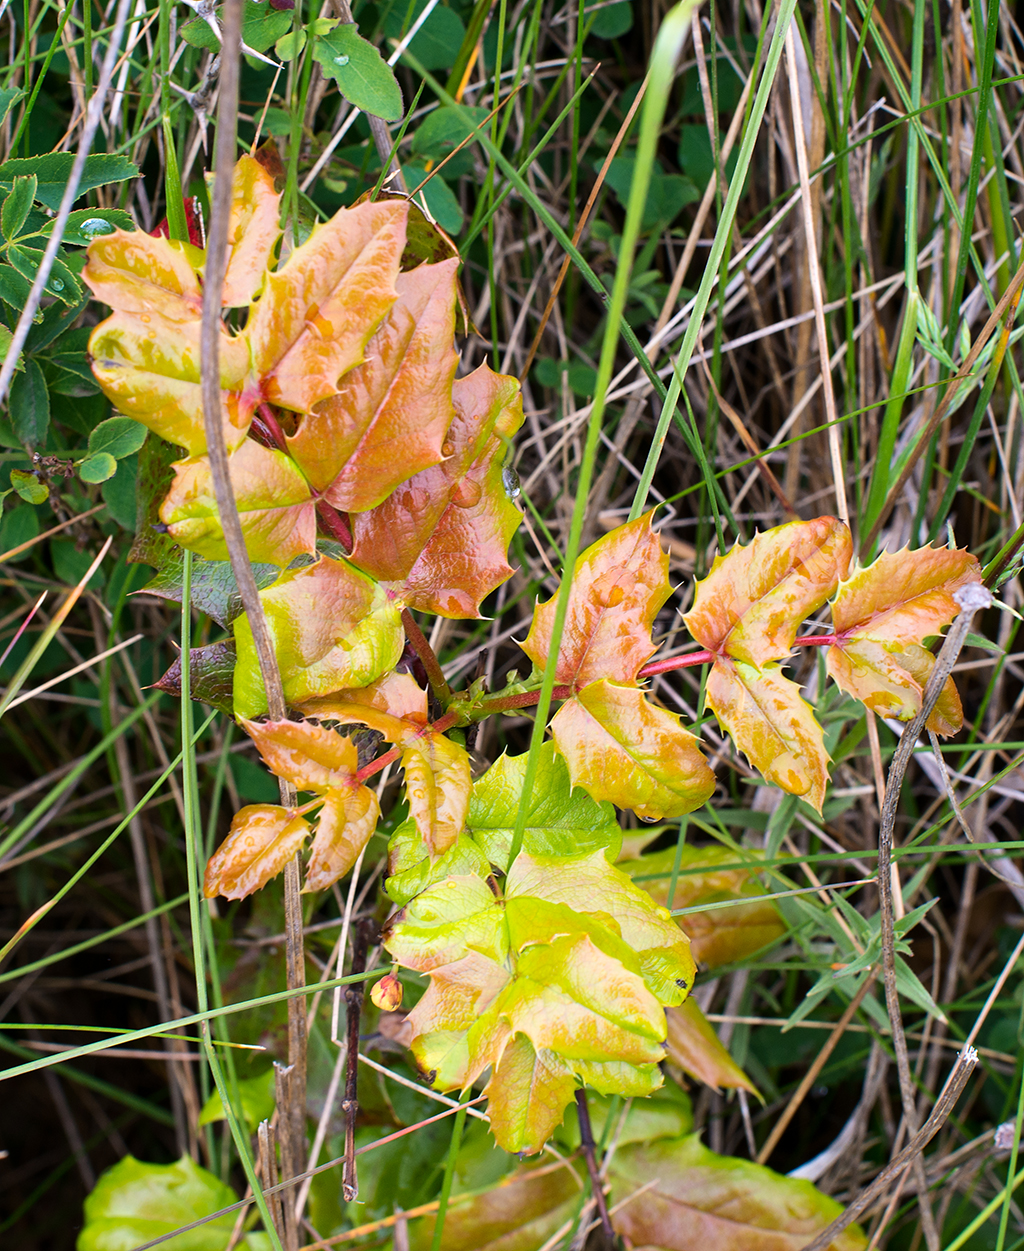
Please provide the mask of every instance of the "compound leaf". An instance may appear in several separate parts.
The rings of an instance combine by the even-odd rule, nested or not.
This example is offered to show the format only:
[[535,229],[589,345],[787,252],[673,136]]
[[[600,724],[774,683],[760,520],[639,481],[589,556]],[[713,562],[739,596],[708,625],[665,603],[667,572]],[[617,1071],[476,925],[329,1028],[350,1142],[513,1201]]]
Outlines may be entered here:
[[401,201],[387,200],[340,210],[328,223],[314,228],[310,237],[292,252],[281,269],[269,274],[246,328],[254,377],[259,379],[264,400],[304,414],[336,392],[339,378],[361,362],[367,341],[396,299],[395,282],[405,238],[406,204]]
[[506,1046],[484,1091],[488,1098],[488,1111],[495,1140],[509,1153],[533,1154],[540,1150],[562,1120],[564,1110],[574,1096],[576,1082],[572,1068],[546,1047],[536,1050],[526,1035],[516,1034]]
[[[920,711],[922,694],[936,660],[921,644],[926,637],[939,634],[961,611],[952,594],[966,584],[982,580],[978,560],[965,550],[925,548],[885,554],[841,583],[832,606],[836,644],[828,649],[826,661],[830,676],[842,689],[879,714],[909,721]],[[927,728],[941,735],[955,734],[962,725],[962,710],[954,682],[949,678],[928,720]]]
[[[669,596],[668,558],[651,526],[652,512],[612,531],[579,556],[574,568],[568,610],[559,650],[556,682],[579,688],[602,679],[631,683],[655,650],[651,632],[656,615]],[[522,647],[539,668],[544,666],[549,653],[558,594],[535,608],[530,634]]]
[[407,798],[410,813],[431,856],[442,854],[453,844],[463,830],[468,809],[472,782],[469,756],[465,748],[442,735],[429,733],[422,733],[407,739],[402,758]]
[[[301,473],[287,455],[247,439],[229,459],[229,471],[247,550],[252,560],[285,566],[298,556],[314,553],[316,540],[315,502]],[[175,543],[209,560],[222,561],[228,558],[209,460],[204,456],[174,463],[175,478],[159,513]]]
[[204,878],[204,894],[207,899],[222,895],[229,899],[243,899],[265,885],[281,871],[301,847],[309,831],[308,823],[292,811],[277,805],[257,804],[243,807],[234,817],[227,837],[208,862]]
[[225,307],[247,306],[258,296],[263,286],[274,248],[280,233],[278,204],[280,197],[275,191],[273,178],[254,157],[243,154],[236,164],[233,175],[232,200],[228,231],[228,252],[226,272],[222,292],[222,302]]
[[279,721],[255,722],[242,718],[238,722],[256,744],[266,765],[276,776],[288,780],[299,790],[324,795],[332,788],[351,787],[358,767],[357,750],[352,740],[330,729],[308,722]]
[[[362,512],[379,504],[400,484],[419,471],[444,459],[444,439],[452,420],[452,382],[458,358],[453,348],[456,260],[422,266],[396,278],[397,297],[381,326],[366,345],[365,360],[346,375],[335,390],[302,419],[296,434],[288,438],[288,448],[314,488],[339,510]],[[361,307],[357,324],[373,327]]]
[[[286,699],[293,705],[335,691],[369,684],[394,667],[402,653],[404,639],[399,606],[363,574],[344,561],[322,556],[317,562],[302,569],[287,571],[261,595],[271,641],[278,659]],[[266,711],[267,705],[249,621],[243,615],[232,623],[239,657],[235,672],[234,699],[236,714],[252,718]]]
[[309,892],[326,889],[349,872],[375,830],[380,813],[376,795],[364,785],[329,792],[320,812],[309,856],[303,890]]
[[606,800],[648,819],[675,818],[698,808],[712,795],[716,782],[693,736],[683,729],[675,715],[649,703],[640,689],[603,680],[590,683],[562,705],[550,726],[556,748],[565,760],[574,786],[581,785],[598,801]]
[[506,551],[522,516],[509,497],[504,480],[504,459],[507,442],[523,422],[522,403],[516,379],[494,373],[486,364],[453,384],[452,399],[455,415],[441,448],[447,459],[418,473],[399,487],[375,509],[353,516],[353,562],[381,581],[393,584],[397,595],[409,606],[451,618],[478,617],[482,600],[512,574]]
[[707,680],[706,699],[722,726],[765,778],[785,791],[803,798],[820,813],[828,780],[829,755],[825,749],[822,730],[796,684],[783,675],[779,666],[772,663],[760,669],[726,658],[714,664]]
[[[604,848],[609,859],[615,859],[623,835],[611,804],[597,802],[581,787],[573,788],[567,766],[549,741],[542,745],[534,789],[527,803],[526,824],[522,846],[528,853],[546,855],[573,855]],[[506,869],[525,778],[527,755],[503,755],[474,783],[466,822],[472,837],[493,865]]]
[[852,539],[847,525],[827,515],[808,522],[791,522],[757,536],[748,546],[736,545],[728,554],[717,556],[708,577],[697,584],[694,606],[683,618],[688,630],[705,648],[759,668],[771,661],[783,659],[790,651],[803,618],[820,608],[834,592],[840,578],[845,577],[852,554]]

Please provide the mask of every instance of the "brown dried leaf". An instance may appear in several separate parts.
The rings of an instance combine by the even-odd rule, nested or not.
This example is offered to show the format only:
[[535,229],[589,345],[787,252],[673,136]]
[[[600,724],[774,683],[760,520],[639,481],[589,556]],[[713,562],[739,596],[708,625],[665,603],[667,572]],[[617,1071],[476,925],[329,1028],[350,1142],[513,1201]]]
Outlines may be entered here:
[[666,1008],[668,1058],[694,1078],[715,1089],[744,1089],[760,1098],[758,1090],[732,1058],[692,996],[679,1006]]

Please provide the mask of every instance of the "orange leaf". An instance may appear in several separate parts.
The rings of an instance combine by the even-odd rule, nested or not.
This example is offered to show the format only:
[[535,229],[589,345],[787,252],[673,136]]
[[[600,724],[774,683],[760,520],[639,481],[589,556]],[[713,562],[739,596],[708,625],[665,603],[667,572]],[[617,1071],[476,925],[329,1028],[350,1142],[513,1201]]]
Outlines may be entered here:
[[262,381],[263,399],[303,414],[336,392],[340,377],[361,362],[366,343],[395,300],[395,284],[405,240],[406,202],[382,201],[340,210],[327,224],[315,227],[308,240],[292,252],[280,270],[269,275],[244,332],[251,349],[253,375]]
[[204,261],[204,254],[192,245],[149,235],[141,231],[128,232],[119,229],[92,240],[87,252],[88,259],[81,276],[96,298],[115,310],[138,315],[143,322],[148,315],[157,314],[171,322],[199,321],[202,308],[202,294],[198,273]]
[[[427,694],[410,673],[393,671],[365,687],[339,691],[331,695],[307,701],[300,708],[304,715],[343,722],[349,720],[362,720],[359,710],[371,709],[407,722],[418,728],[427,725]],[[401,739],[388,739],[395,743]]]
[[[158,314],[116,312],[93,330],[89,343],[93,374],[118,411],[142,423],[163,439],[185,448],[191,456],[203,455],[207,451],[200,383],[200,324],[198,316],[188,321],[172,321]],[[219,352],[222,393],[222,420],[226,447],[231,451],[245,439],[259,395],[246,387],[248,353],[244,340],[221,333]]]
[[649,703],[641,690],[604,680],[591,683],[563,704],[550,726],[556,748],[566,761],[573,785],[582,785],[595,800],[608,800],[622,808],[630,808],[643,818],[658,819],[678,817],[701,806],[714,793],[715,781],[693,736],[682,728],[677,716]]
[[377,798],[371,790],[361,785],[352,789],[330,790],[321,810],[309,857],[303,890],[309,892],[326,889],[349,872],[375,830],[380,814]]
[[358,764],[358,752],[352,740],[324,727],[307,722],[271,721],[259,723],[240,717],[238,722],[256,744],[267,767],[277,776],[288,780],[299,790],[323,795],[333,788],[353,786]]
[[234,817],[227,837],[208,862],[204,878],[204,896],[211,899],[219,894],[229,899],[243,899],[265,885],[280,872],[301,847],[309,831],[308,823],[288,809],[275,805],[259,804],[243,807]]
[[458,358],[453,348],[456,260],[422,266],[397,278],[398,297],[382,325],[366,345],[365,360],[344,377],[339,388],[302,419],[296,434],[288,439],[288,448],[314,488],[339,510],[362,512],[378,505],[407,478],[445,458],[444,439],[453,418],[452,383]]
[[705,648],[757,667],[789,655],[801,622],[825,603],[847,571],[852,553],[852,541],[847,525],[827,515],[808,522],[791,522],[759,535],[747,546],[738,545],[725,555],[716,557],[709,576],[697,584],[694,606],[683,618],[688,630]]
[[[315,553],[316,529],[315,503],[305,480],[288,456],[247,439],[229,459],[229,472],[249,557],[253,560],[286,567],[296,556]],[[174,463],[175,478],[159,512],[174,541],[208,560],[228,560],[228,554],[219,515],[209,460],[204,456]]]
[[[655,618],[671,592],[668,580],[669,560],[650,524],[653,511],[611,532],[585,551],[576,561],[564,630],[560,645],[556,682],[581,687],[603,678],[632,683],[642,665],[656,650],[650,634]],[[532,627],[523,648],[539,668],[545,665],[549,653],[558,594],[535,607]]]
[[465,826],[472,783],[469,755],[464,748],[441,735],[425,733],[407,741],[402,757],[409,811],[431,856],[443,854],[456,840]]
[[545,1048],[536,1050],[528,1038],[517,1033],[505,1048],[484,1091],[489,1100],[488,1109],[493,1134],[504,1150],[513,1153],[533,1154],[540,1150],[561,1121],[566,1105],[573,1099],[576,1084],[572,1069],[553,1052]]
[[760,669],[724,658],[714,664],[707,680],[706,699],[722,726],[765,778],[789,793],[802,797],[820,813],[828,780],[829,757],[824,746],[822,729],[815,719],[811,707],[802,699],[798,685],[784,677],[778,665],[768,665]]
[[[836,644],[828,649],[827,668],[835,683],[877,713],[909,721],[919,712],[923,692],[936,658],[922,646],[923,638],[940,633],[961,611],[952,594],[966,584],[982,580],[977,558],[966,551],[926,548],[883,554],[867,568],[858,570],[840,586],[832,607]],[[962,710],[954,682],[949,678],[928,720],[927,728],[942,735],[956,734],[962,724]]]
[[[295,704],[338,690],[367,684],[381,677],[398,662],[404,643],[399,606],[363,574],[344,561],[324,557],[302,569],[287,571],[260,594],[271,640],[280,667],[286,700]],[[238,655],[234,679],[234,707],[237,714],[251,718],[266,711],[267,705],[251,631],[244,615],[233,622]]]
[[353,562],[383,582],[393,584],[397,594],[408,606],[452,618],[478,617],[481,601],[513,573],[506,558],[509,543],[522,518],[503,485],[505,443],[522,424],[522,403],[517,381],[481,365],[475,372],[454,382],[452,393],[455,415],[445,440],[446,460],[411,477],[376,508],[353,516]]
[[228,230],[228,251],[226,273],[222,291],[222,302],[225,307],[248,306],[261,291],[274,247],[280,234],[279,219],[279,195],[275,192],[273,178],[254,157],[242,155],[236,164],[233,175],[233,191]]
[[754,1085],[732,1058],[695,1000],[691,996],[680,1006],[666,1008],[668,1058],[693,1077],[716,1090],[740,1088],[760,1097]]

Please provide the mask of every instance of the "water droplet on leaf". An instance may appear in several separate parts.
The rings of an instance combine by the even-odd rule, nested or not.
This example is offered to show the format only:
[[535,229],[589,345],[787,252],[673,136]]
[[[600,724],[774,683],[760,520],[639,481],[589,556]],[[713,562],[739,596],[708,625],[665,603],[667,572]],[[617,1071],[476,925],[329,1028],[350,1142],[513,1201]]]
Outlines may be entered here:
[[110,234],[114,232],[116,227],[107,220],[98,218],[84,220],[79,224],[78,229],[79,233],[88,237]]
[[56,278],[52,278],[49,283],[50,289],[58,292],[63,290],[65,285],[62,279]]
[[334,58],[335,64],[341,66],[345,66],[349,63],[350,57],[346,54],[340,54]]
[[513,501],[517,499],[521,493],[521,487],[519,477],[515,469],[510,465],[504,465],[502,468],[502,480],[506,495],[509,499]]
[[450,498],[452,503],[461,508],[470,508],[478,503],[482,495],[482,488],[479,483],[467,478],[455,484],[451,489]]
[[449,440],[445,440],[442,444],[441,450],[444,457],[450,457],[454,454],[455,448],[453,443]]

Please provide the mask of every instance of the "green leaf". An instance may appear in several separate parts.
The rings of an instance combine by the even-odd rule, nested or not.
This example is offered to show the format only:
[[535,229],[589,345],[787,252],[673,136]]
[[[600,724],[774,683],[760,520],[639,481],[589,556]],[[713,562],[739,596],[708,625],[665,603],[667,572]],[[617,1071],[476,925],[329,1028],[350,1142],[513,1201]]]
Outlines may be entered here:
[[[25,158],[14,158],[0,165],[0,187],[9,188],[15,178],[34,174],[38,180],[35,200],[54,211],[58,209],[70,176],[75,157],[73,152],[58,152]],[[137,166],[123,155],[93,154],[86,157],[84,171],[77,191],[80,196],[97,187],[138,178],[140,172]]]
[[[233,641],[229,639],[190,649],[190,693],[192,698],[233,716],[232,690],[236,651]],[[182,663],[180,653],[170,667],[154,685],[177,699],[181,698]],[[250,765],[269,786],[269,792],[255,795],[245,794],[243,798],[271,801],[278,798],[278,788],[275,780],[253,762],[243,759],[245,765]]]
[[292,61],[304,50],[307,40],[307,35],[305,29],[300,27],[289,31],[274,44],[275,54],[278,59],[286,63]]
[[89,437],[88,450],[91,455],[107,454],[117,461],[140,450],[147,436],[146,428],[129,417],[115,416],[103,422],[93,430]]
[[114,457],[104,452],[87,456],[79,466],[79,476],[83,482],[94,484],[102,483],[113,477],[117,469],[117,462]]
[[[13,338],[13,332],[0,322],[0,359],[6,359],[9,352]],[[24,369],[23,357],[22,353],[19,353],[16,365],[16,370],[20,371]]]
[[14,491],[26,502],[35,505],[43,504],[48,498],[48,489],[33,473],[13,468],[10,475],[10,480]]
[[608,40],[617,38],[629,32],[633,24],[633,5],[627,0],[618,0],[618,2],[599,6],[590,27],[590,34],[598,38]]
[[85,246],[92,242],[93,238],[112,233],[117,229],[131,231],[135,229],[135,222],[128,212],[118,209],[98,209],[88,208],[73,211],[69,216],[62,241],[63,244]]
[[36,196],[37,180],[35,174],[16,178],[12,188],[0,207],[0,231],[7,242],[17,238],[27,218]]
[[[452,8],[439,4],[431,12],[408,45],[410,51],[426,70],[449,69],[453,66],[466,35],[466,27]],[[412,27],[426,6],[428,0],[415,0],[415,5],[410,5],[404,0],[397,0],[390,8],[384,22],[384,31],[387,38],[398,40]]]
[[50,417],[49,398],[42,370],[36,361],[30,358],[25,361],[24,370],[13,378],[9,395],[8,406],[15,434],[24,445],[34,447],[44,442],[49,425]]
[[[622,834],[612,804],[595,802],[581,787],[572,788],[567,767],[550,741],[543,743],[534,790],[528,802],[523,847],[528,853],[542,855],[575,855],[602,849],[610,861],[614,861],[621,845]],[[467,820],[469,831],[490,862],[502,870],[506,869],[526,768],[527,755],[510,756],[504,753],[474,784]]]
[[[260,1121],[272,1118],[275,1105],[275,1079],[273,1069],[268,1069],[265,1073],[256,1077],[238,1082],[238,1095],[242,1112],[251,1132],[255,1133]],[[198,1123],[200,1127],[226,1119],[226,1113],[219,1092],[214,1090],[201,1110]]]
[[0,264],[0,300],[20,312],[27,302],[30,291],[31,285],[18,271],[8,264]]
[[130,532],[135,532],[137,520],[137,497],[138,457],[130,456],[118,462],[115,474],[102,485],[101,494],[110,515],[121,527]]
[[360,36],[355,23],[342,23],[329,33],[317,35],[314,40],[313,57],[321,66],[325,77],[335,79],[342,93],[351,103],[365,112],[382,118],[386,121],[395,121],[403,115],[402,93],[393,72],[374,45]]
[[[76,586],[87,572],[94,558],[94,553],[87,550],[78,550],[73,541],[66,539],[53,539],[49,545],[55,574],[58,580],[70,586]],[[105,584],[106,578],[102,568],[97,568],[87,584],[92,590],[100,588]]]
[[[258,3],[253,0],[246,0],[243,15],[242,41],[247,47],[261,53],[265,51],[292,28],[293,12],[274,10],[265,3]],[[203,18],[195,18],[180,27],[180,34],[186,43],[208,51],[219,52],[220,44],[212,29]],[[215,15],[222,23],[222,10],[218,8]]]
[[442,106],[430,112],[412,137],[412,150],[416,155],[436,161],[446,156],[457,146],[473,133],[475,126],[485,121],[488,115],[487,108],[465,106],[461,108]]
[[[78,304],[82,296],[82,288],[77,278],[59,254],[54,258],[45,289],[46,293],[54,296],[66,305]],[[44,250],[20,245],[11,245],[7,251],[8,258],[21,275],[30,282],[34,281],[44,255]]]
[[71,307],[65,307],[59,303],[51,304],[44,310],[29,332],[25,346],[28,353],[38,353],[53,343],[71,327],[88,303],[88,296],[84,295],[79,304]]
[[[457,235],[462,229],[464,218],[461,206],[454,193],[442,177],[435,175],[421,188],[414,203],[424,200],[431,218],[445,231],[451,235]],[[403,165],[403,173],[409,190],[414,191],[427,176],[425,164],[421,161],[413,161]]]
[[[157,1239],[237,1201],[234,1190],[185,1156],[172,1165],[146,1164],[129,1155],[102,1174],[85,1203],[85,1225],[77,1239],[77,1251],[118,1251]],[[231,1211],[168,1243],[176,1251],[224,1251],[231,1237],[237,1215]]]

